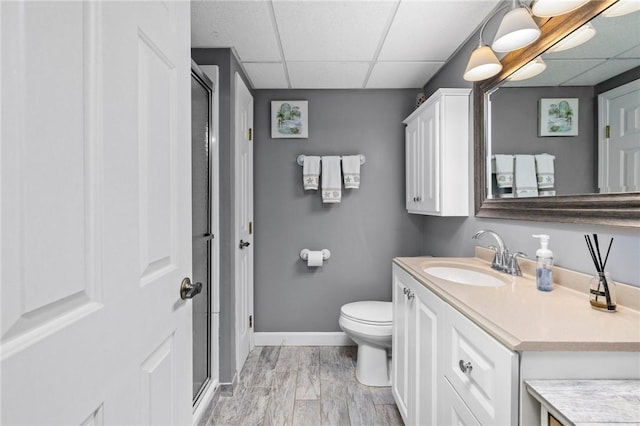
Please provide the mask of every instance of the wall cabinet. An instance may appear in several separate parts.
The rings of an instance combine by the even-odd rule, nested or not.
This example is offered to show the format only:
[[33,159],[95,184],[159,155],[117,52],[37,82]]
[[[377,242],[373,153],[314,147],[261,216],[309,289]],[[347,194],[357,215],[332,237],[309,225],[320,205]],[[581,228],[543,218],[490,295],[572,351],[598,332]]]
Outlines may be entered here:
[[423,286],[401,268],[393,264],[393,292],[394,324],[392,348],[392,391],[405,424],[418,425],[480,424],[517,424],[517,406],[518,386],[517,377],[518,357]]
[[440,89],[403,121],[406,126],[405,140],[406,170],[406,208],[410,213],[441,216],[469,216],[469,157],[470,153],[469,102],[470,89]]

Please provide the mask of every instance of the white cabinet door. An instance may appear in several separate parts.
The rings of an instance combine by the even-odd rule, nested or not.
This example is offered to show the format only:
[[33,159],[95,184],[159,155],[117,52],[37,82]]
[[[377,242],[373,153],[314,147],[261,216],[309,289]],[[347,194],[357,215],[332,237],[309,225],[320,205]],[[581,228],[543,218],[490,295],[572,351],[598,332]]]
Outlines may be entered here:
[[438,336],[439,322],[441,321],[442,301],[432,293],[416,282],[415,313],[415,322],[416,326],[412,337],[415,342],[415,371],[412,375],[416,380],[413,388],[414,394],[413,401],[412,420],[411,424],[422,425],[437,425],[437,400],[438,396],[437,387],[438,365]]
[[440,208],[440,133],[439,129],[440,113],[440,102],[436,101],[429,104],[425,112],[420,118],[421,133],[424,152],[422,158],[422,167],[424,171],[423,181],[424,189],[423,201],[421,205],[421,212],[427,213],[440,214]]
[[399,410],[406,424],[408,424],[409,420],[408,413],[409,383],[409,329],[409,301],[405,294],[408,288],[403,279],[406,273],[402,273],[396,265],[394,265],[392,298],[393,300],[393,323],[392,346],[392,371],[391,375],[392,385],[392,392]]
[[447,426],[479,426],[481,425],[468,408],[447,380],[442,376],[439,381],[439,396],[438,419],[437,423],[429,423],[430,425]]
[[420,135],[420,120],[416,119],[407,126],[405,134],[405,147],[406,165],[407,169],[406,174],[406,209],[409,211],[417,210],[422,199],[424,167],[422,165],[422,141]]
[[191,275],[190,104],[190,60],[189,3],[180,1],[148,2],[35,2],[0,2],[2,58],[2,129],[1,164],[2,220],[1,355],[2,359],[0,423],[10,425],[65,424],[191,424],[191,302],[179,299],[180,280]]

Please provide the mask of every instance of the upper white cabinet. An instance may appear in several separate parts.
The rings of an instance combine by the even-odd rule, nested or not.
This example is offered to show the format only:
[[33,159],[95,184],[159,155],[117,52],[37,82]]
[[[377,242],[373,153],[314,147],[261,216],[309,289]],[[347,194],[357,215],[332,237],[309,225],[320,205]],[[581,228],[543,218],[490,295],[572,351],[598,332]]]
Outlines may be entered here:
[[469,105],[470,89],[440,89],[403,121],[406,126],[406,208],[410,213],[441,216],[469,216]]

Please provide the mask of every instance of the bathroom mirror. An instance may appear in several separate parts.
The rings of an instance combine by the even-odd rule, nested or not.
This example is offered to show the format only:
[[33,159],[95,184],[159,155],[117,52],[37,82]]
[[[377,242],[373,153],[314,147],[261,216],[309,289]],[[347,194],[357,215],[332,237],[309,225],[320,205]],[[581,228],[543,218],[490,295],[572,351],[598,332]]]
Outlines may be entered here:
[[[580,129],[585,129],[581,138],[561,137],[538,137],[538,99],[529,102],[527,112],[522,101],[526,91],[545,85],[549,95],[541,96],[539,91],[532,96],[554,98],[553,93],[561,93],[556,87],[562,80],[562,71],[574,71],[580,62],[586,62],[587,69],[592,68],[596,60],[584,61],[573,60],[564,52],[549,54],[548,49],[614,4],[616,0],[593,0],[574,12],[538,21],[542,34],[534,44],[508,54],[502,58],[503,69],[497,76],[474,84],[475,181],[475,204],[476,216],[530,220],[602,224],[635,227],[640,227],[640,192],[600,193],[597,187],[597,157],[598,151],[597,136],[585,141],[585,134],[597,135],[596,123],[593,87],[587,89],[586,95],[570,96],[579,99],[584,112],[591,111],[592,116],[581,114],[582,122]],[[564,156],[571,155],[571,160],[556,161],[556,168],[568,165],[578,186],[566,187],[556,180],[558,196],[508,199],[497,198],[497,192],[489,186],[492,179],[492,154],[537,154],[550,151],[556,144]],[[505,146],[504,141],[491,141],[491,135],[500,135],[500,117],[496,117],[496,112],[505,111],[505,107],[496,104],[503,98],[513,100],[508,108],[528,120],[525,131],[534,133],[530,149]],[[507,77],[542,54],[563,59],[548,67],[542,74],[527,81],[509,81]],[[626,74],[637,74],[637,47],[631,46],[632,57],[620,69],[633,69]],[[638,38],[638,25],[622,25],[613,28],[635,32],[625,40]],[[577,146],[587,151],[584,168],[576,161]],[[640,11],[617,18],[626,21],[639,19]],[[611,75],[618,75],[617,70],[601,74],[606,82]],[[572,90],[585,87],[581,83],[573,85]],[[502,119],[513,127],[513,118]],[[606,65],[611,66],[613,61],[608,60]],[[567,174],[563,168],[559,174]],[[513,139],[519,134],[515,131]],[[496,151],[490,151],[493,145]],[[581,172],[587,177],[580,177]]]

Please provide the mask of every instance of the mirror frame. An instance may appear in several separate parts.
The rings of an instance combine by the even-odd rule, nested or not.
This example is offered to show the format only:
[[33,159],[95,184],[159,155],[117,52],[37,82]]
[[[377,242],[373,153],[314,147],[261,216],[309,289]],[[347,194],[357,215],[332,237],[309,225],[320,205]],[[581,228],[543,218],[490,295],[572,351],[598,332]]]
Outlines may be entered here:
[[519,199],[487,199],[487,169],[485,161],[486,156],[487,128],[486,124],[488,95],[513,72],[541,54],[562,38],[599,14],[618,0],[592,0],[574,12],[556,17],[537,20],[542,33],[538,40],[525,48],[509,53],[502,59],[503,69],[499,74],[487,80],[475,83],[473,88],[474,116],[474,127],[475,209],[476,217],[558,222],[585,223],[631,227],[640,227],[640,193],[592,194]]

